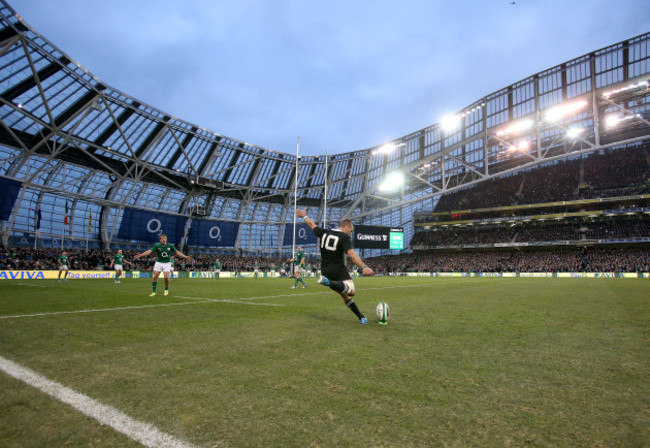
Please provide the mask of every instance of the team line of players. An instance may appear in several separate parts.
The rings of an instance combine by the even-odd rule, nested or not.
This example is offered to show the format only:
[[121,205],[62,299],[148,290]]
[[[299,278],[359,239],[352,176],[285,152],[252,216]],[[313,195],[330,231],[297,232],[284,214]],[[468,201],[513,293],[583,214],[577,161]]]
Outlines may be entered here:
[[[362,276],[374,276],[373,270],[366,265],[352,247],[350,236],[353,230],[353,226],[350,220],[344,219],[340,221],[338,229],[325,229],[318,226],[308,217],[305,210],[297,209],[296,213],[310,228],[320,240],[321,262],[321,275],[317,282],[328,287],[339,294],[348,308],[355,314],[361,324],[366,324],[367,320],[356,304],[353,298],[356,293],[355,285],[345,264],[345,255],[350,259],[356,268],[360,269]],[[168,242],[166,234],[161,234],[158,242],[150,249],[134,256],[134,260],[154,254],[156,259],[153,271],[152,291],[149,296],[156,296],[159,276],[163,273],[164,283],[164,295],[169,295],[169,283],[170,275],[173,271],[173,256],[177,256],[191,262],[192,258],[176,249],[174,245]],[[287,261],[294,263],[294,284],[291,289],[296,289],[300,282],[305,289],[307,285],[302,278],[301,273],[305,260],[305,254],[299,245],[295,256]],[[117,254],[112,258],[110,267],[115,269],[115,282],[119,284],[125,263],[132,264],[123,257],[122,250],[118,250]],[[58,257],[59,267],[59,282],[63,273],[65,282],[68,276],[70,261],[66,251]],[[217,259],[214,264],[215,276],[219,277],[221,265]]]

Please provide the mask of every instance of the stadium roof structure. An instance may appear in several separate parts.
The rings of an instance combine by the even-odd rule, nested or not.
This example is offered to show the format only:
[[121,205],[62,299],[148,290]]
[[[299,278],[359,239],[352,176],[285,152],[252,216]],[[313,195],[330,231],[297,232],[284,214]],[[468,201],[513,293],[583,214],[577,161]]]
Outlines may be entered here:
[[[119,230],[126,208],[238,223],[241,227],[231,248],[252,251],[281,252],[286,243],[280,235],[293,220],[294,201],[316,220],[331,222],[346,216],[358,223],[405,227],[407,242],[412,232],[413,211],[431,208],[441,194],[544,163],[650,138],[650,34],[641,35],[582,56],[536,74],[479,99],[447,119],[377,147],[328,156],[301,157],[256,146],[185,121],[149,105],[107,85],[32,28],[4,1],[0,3],[0,178],[19,183],[20,192],[2,228],[4,245],[14,239],[67,237],[62,216],[70,214],[70,236],[97,242],[107,248],[120,241]],[[392,190],[384,188],[387,176],[399,172],[401,182],[391,181]]]

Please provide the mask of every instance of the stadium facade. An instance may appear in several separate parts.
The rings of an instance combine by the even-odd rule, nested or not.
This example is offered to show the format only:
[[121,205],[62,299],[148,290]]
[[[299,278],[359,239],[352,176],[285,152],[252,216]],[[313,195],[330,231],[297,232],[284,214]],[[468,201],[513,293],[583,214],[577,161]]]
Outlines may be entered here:
[[[5,1],[0,2],[0,160],[2,242],[4,246],[144,248],[163,230],[181,247],[201,251],[275,256],[291,250],[294,234],[294,201],[318,222],[333,222],[345,216],[360,224],[404,227],[407,246],[418,226],[415,216],[423,216],[422,229],[441,197],[562,160],[569,160],[613,148],[633,147],[650,141],[650,33],[635,37],[555,66],[480,98],[442,122],[394,139],[385,145],[329,156],[303,156],[296,164],[296,156],[246,143],[174,117],[107,85],[23,21]],[[298,229],[297,240],[313,251],[316,244]],[[392,190],[385,188],[385,180],[399,171],[401,182],[391,181]]]

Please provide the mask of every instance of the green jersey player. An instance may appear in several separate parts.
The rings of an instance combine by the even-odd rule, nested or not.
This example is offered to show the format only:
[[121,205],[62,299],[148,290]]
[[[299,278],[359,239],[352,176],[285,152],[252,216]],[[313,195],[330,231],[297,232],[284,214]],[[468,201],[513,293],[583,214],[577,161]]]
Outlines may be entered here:
[[115,283],[120,283],[120,278],[123,272],[123,264],[126,263],[132,264],[124,259],[126,257],[122,254],[122,250],[120,249],[111,261],[109,268],[114,268],[115,272]]
[[172,270],[171,262],[172,256],[176,255],[187,260],[192,261],[192,257],[186,255],[179,251],[171,244],[167,243],[167,237],[165,234],[161,234],[159,238],[159,243],[157,243],[150,249],[135,256],[134,259],[138,259],[155,253],[156,259],[153,272],[153,281],[152,285],[153,291],[149,296],[155,296],[157,292],[157,281],[161,272],[163,272],[165,285],[164,295],[168,295],[169,291],[169,277]]
[[70,261],[66,251],[63,251],[62,253],[57,259],[59,267],[58,279],[59,283],[61,280],[61,276],[62,272],[65,272],[64,279],[64,281],[67,281],[67,279],[69,272],[69,265]]
[[303,289],[307,287],[307,285],[304,281],[301,276],[302,271],[305,260],[305,255],[303,250],[301,246],[297,246],[297,251],[294,257],[288,260],[290,262],[294,262],[294,279],[295,277],[294,286],[290,289],[296,289],[299,281],[300,283],[301,281]]
[[221,267],[221,261],[220,263],[219,259],[216,259],[213,264],[214,270],[215,279],[219,279],[220,275]]

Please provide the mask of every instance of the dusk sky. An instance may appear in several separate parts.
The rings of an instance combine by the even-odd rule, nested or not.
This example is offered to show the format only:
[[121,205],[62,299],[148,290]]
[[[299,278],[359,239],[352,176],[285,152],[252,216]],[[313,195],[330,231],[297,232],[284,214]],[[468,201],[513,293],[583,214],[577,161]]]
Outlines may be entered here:
[[538,72],[603,47],[650,31],[650,8],[645,0],[514,0],[433,0],[372,1],[246,0],[110,0],[9,0],[10,5],[36,30],[106,84],[181,119],[226,136],[276,151],[295,153],[298,135],[301,155],[331,154],[370,148],[435,123],[484,96]]

